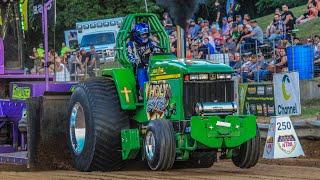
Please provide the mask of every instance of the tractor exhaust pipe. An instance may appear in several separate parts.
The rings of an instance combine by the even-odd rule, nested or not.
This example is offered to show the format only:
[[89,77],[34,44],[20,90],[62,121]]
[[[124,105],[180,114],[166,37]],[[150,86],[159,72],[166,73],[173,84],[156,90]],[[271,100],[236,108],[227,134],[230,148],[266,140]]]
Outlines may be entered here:
[[180,26],[177,25],[176,28],[177,26],[177,55],[178,59],[185,59],[186,55],[186,42],[185,33],[184,29]]

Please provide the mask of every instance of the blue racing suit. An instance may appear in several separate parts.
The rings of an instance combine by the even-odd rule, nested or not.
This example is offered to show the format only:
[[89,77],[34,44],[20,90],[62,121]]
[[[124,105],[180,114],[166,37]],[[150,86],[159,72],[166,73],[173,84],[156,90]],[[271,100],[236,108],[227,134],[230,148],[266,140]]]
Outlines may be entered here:
[[128,58],[131,63],[133,63],[134,67],[136,70],[136,74],[139,87],[140,90],[143,90],[144,86],[144,83],[148,81],[147,66],[148,68],[149,61],[151,54],[159,51],[159,49],[156,44],[156,43],[149,39],[147,43],[141,44],[139,44],[133,41],[129,41],[127,44],[128,54]]

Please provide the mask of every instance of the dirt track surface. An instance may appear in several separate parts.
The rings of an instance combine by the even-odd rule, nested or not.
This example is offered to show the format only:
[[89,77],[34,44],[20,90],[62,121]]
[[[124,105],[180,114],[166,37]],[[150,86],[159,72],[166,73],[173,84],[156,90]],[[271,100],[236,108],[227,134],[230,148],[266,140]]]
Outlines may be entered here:
[[0,179],[75,179],[77,180],[82,179],[179,179],[183,180],[190,179],[195,179],[199,180],[206,179],[273,179],[320,179],[320,169],[318,168],[297,166],[283,166],[275,165],[259,164],[254,168],[246,170],[237,169],[231,162],[220,162],[208,169],[176,169],[165,172],[153,172],[149,171],[144,168],[136,169],[138,168],[130,168],[123,171],[111,172],[91,172],[89,173],[73,171],[26,171],[22,169],[12,167],[10,168],[1,168]]

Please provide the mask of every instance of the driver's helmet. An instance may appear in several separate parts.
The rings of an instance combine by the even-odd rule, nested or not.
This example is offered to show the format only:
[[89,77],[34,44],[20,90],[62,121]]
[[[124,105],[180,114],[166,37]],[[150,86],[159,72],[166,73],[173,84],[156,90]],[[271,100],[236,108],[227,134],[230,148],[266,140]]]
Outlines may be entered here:
[[150,32],[149,27],[150,26],[145,23],[138,23],[140,24],[136,24],[133,30],[133,38],[136,43],[143,44],[147,43],[149,38]]

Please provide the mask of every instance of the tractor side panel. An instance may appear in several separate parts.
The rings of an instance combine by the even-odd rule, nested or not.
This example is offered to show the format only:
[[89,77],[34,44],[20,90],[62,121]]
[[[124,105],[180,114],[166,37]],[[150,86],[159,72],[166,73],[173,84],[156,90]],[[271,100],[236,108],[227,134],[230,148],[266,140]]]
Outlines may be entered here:
[[136,104],[137,100],[136,96],[137,92],[136,87],[136,82],[135,77],[132,70],[130,69],[126,69],[122,68],[120,69],[113,69],[103,70],[102,75],[112,77],[114,81],[120,98],[121,108],[124,110],[135,110],[136,108]]
[[71,160],[67,145],[67,135],[68,129],[67,129],[69,121],[68,109],[70,96],[68,95],[48,95],[38,98],[32,98],[27,101],[28,119],[28,143],[30,159],[29,160],[29,165],[32,167],[65,168],[71,168]]

